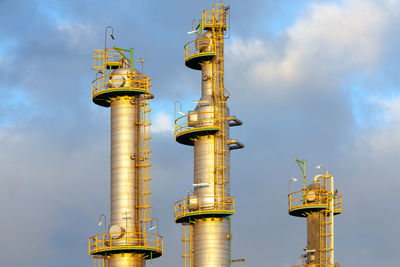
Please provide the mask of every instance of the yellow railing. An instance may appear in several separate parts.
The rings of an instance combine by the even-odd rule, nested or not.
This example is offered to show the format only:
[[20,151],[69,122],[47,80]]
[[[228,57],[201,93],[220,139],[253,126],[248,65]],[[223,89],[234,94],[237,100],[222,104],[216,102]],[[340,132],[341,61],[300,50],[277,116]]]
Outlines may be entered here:
[[194,56],[199,56],[204,55],[215,54],[216,52],[216,46],[215,42],[212,41],[212,39],[197,39],[195,40],[190,42],[185,45],[185,61]]
[[195,196],[179,201],[175,203],[175,218],[176,220],[182,217],[195,214],[211,213],[215,212],[220,213],[226,213],[233,214],[235,209],[234,197],[226,196],[224,197],[214,196],[194,197]]
[[311,263],[313,264],[308,264],[296,265],[292,267],[340,267],[340,264],[317,264]]
[[110,233],[98,235],[94,236],[89,239],[89,253],[90,255],[107,251],[114,250],[132,250],[136,249],[141,250],[157,251],[157,252],[162,254],[163,250],[163,239],[160,235],[149,233],[139,233],[130,232],[126,233]]
[[[329,200],[330,192],[323,190],[302,190],[289,194],[289,211],[296,209],[316,207],[322,206],[326,206],[327,209],[329,209]],[[334,213],[342,213],[342,195],[334,195]]]
[[132,74],[126,73],[128,74],[122,74],[108,75],[100,77],[96,79],[92,82],[92,97],[104,92],[118,90],[125,90],[140,91],[148,94],[151,83],[151,79],[147,76],[139,74]]
[[122,66],[122,56],[117,50],[113,49],[105,49],[107,50],[101,49],[96,49],[94,52],[94,66],[91,68],[94,70],[103,71],[103,74],[105,69],[109,66]]
[[226,19],[226,11],[223,3],[218,3],[213,6],[213,9],[207,9],[203,11],[202,16],[203,26],[204,28],[221,27],[223,28],[227,26]]
[[216,127],[216,121],[214,118],[214,112],[203,112],[199,113],[191,113],[187,115],[181,117],[175,120],[175,136],[177,136],[187,131],[189,131],[195,128],[198,129],[209,127]]
[[334,206],[334,212],[337,213],[342,213],[342,195],[335,195]]

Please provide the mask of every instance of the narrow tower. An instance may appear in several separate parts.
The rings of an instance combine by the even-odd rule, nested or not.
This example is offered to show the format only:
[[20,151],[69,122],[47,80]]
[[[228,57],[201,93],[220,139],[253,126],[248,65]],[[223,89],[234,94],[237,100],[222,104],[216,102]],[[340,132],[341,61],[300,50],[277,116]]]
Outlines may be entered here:
[[332,176],[326,172],[322,165],[316,167],[324,169],[324,174],[315,176],[312,183],[306,186],[305,161],[296,159],[302,171],[303,177],[303,186],[302,190],[290,193],[290,181],[298,181],[293,177],[289,182],[289,214],[292,216],[307,218],[307,245],[304,249],[305,254],[301,255],[304,259],[304,264],[296,266],[317,267],[339,267],[339,264],[334,263],[334,216],[342,213],[342,196],[337,193],[334,189],[334,180]]
[[[185,65],[192,69],[201,71],[201,97],[195,109],[182,117],[175,120],[175,138],[178,143],[194,147],[194,176],[193,189],[188,191],[187,198],[175,203],[175,221],[182,224],[183,236],[182,265],[189,267],[225,267],[230,266],[231,258],[230,247],[231,243],[230,216],[234,214],[234,199],[230,194],[230,150],[244,148],[243,144],[229,137],[229,126],[237,126],[243,123],[229,114],[229,109],[226,103],[229,95],[224,86],[224,39],[228,32],[227,18],[229,14],[229,8],[218,2],[210,9],[205,10],[202,14],[202,18],[193,33],[198,37],[185,45]],[[181,107],[175,112],[182,113]]]
[[152,96],[150,92],[151,79],[133,68],[133,49],[128,50],[119,48],[107,49],[105,44],[105,49],[94,50],[94,65],[92,69],[97,71],[101,75],[92,82],[92,99],[95,104],[105,107],[110,107],[111,113],[110,200],[110,224],[104,234],[94,236],[89,238],[89,254],[94,256],[95,266],[114,267],[144,267],[146,259],[152,259],[162,255],[163,247],[163,241],[160,235],[147,232],[153,223],[151,211],[151,189],[150,185],[151,177],[150,170],[151,166],[150,157],[151,153],[150,142],[150,100]]

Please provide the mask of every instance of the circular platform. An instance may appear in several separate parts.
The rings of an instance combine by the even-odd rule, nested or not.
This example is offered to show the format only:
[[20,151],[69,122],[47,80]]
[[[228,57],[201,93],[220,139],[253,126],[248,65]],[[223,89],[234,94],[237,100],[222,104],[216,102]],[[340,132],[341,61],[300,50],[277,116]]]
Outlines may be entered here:
[[210,135],[212,135],[219,131],[219,127],[215,126],[210,126],[206,127],[200,127],[196,128],[188,129],[184,131],[177,133],[175,137],[176,141],[179,143],[192,146],[194,145],[194,140],[201,136]]
[[194,54],[185,58],[185,65],[190,68],[197,70],[201,70],[201,66],[203,62],[210,61],[215,57],[216,53],[214,52],[206,52],[202,53]]
[[145,255],[143,256],[148,259],[153,258],[157,258],[161,256],[162,256],[162,251],[152,248],[145,247],[139,246],[128,246],[124,247],[122,246],[120,247],[113,247],[107,248],[107,247],[100,249],[96,250],[95,252],[91,252],[90,255],[102,255],[102,256],[110,254],[129,253],[133,253]]
[[[321,204],[310,204],[299,206],[294,207],[289,210],[289,214],[292,216],[299,217],[307,217],[310,213],[317,212],[322,211],[320,210],[328,209],[328,204],[323,204],[319,203]],[[334,212],[334,216],[335,215],[341,214],[341,210],[336,210],[335,208]]]
[[155,258],[160,257],[163,253],[163,238],[159,235],[150,233],[142,232],[144,233],[136,232],[123,232],[119,233],[110,233],[98,235],[89,238],[89,255],[105,255],[121,253],[138,253],[143,255],[147,258]]
[[92,99],[95,104],[105,107],[110,107],[111,103],[111,99],[120,96],[136,96],[140,94],[144,94],[147,93],[147,90],[140,88],[113,88],[109,89],[106,89],[101,91],[94,94],[93,93]]
[[195,211],[188,213],[184,214],[186,215],[177,216],[175,220],[177,224],[178,223],[183,223],[192,221],[197,219],[213,217],[224,217],[234,215],[234,211],[225,211],[211,210],[209,211]]

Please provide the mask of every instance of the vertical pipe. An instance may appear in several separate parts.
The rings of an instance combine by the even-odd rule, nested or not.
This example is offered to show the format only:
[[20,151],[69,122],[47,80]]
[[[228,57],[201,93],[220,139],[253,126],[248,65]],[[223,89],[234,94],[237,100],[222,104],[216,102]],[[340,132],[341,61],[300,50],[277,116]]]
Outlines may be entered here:
[[[332,175],[331,177],[330,185],[331,189],[330,206],[331,212],[330,210],[331,224],[331,229],[330,231],[332,236],[331,237],[330,242],[331,242],[330,246],[332,250],[331,252],[330,263],[333,264],[334,264],[334,203],[335,199],[334,192],[334,179]],[[326,174],[327,176],[327,173]]]

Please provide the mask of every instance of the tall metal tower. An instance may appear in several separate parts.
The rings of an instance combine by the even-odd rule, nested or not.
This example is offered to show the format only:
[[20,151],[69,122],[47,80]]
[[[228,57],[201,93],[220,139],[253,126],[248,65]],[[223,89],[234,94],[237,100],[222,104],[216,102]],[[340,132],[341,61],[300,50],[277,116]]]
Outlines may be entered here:
[[[201,20],[193,32],[199,37],[185,45],[185,65],[191,69],[200,70],[202,82],[201,97],[195,109],[187,114],[175,120],[175,138],[178,143],[194,147],[194,178],[193,189],[188,191],[187,198],[175,203],[175,221],[182,224],[183,232],[182,265],[190,267],[211,266],[225,267],[230,266],[231,258],[231,241],[230,216],[234,214],[235,206],[234,199],[230,194],[230,150],[244,148],[243,144],[229,137],[229,127],[241,125],[243,123],[235,117],[229,115],[229,109],[226,102],[230,96],[224,86],[224,40],[229,31],[229,8],[218,2],[210,9],[203,11]],[[176,113],[182,113],[181,107],[176,108]]]
[[290,193],[290,182],[298,180],[292,177],[289,183],[289,214],[292,216],[307,218],[307,245],[304,249],[305,254],[301,255],[304,259],[304,264],[294,266],[297,267],[303,266],[310,267],[339,267],[339,264],[334,263],[334,216],[342,213],[342,195],[339,195],[334,189],[334,179],[320,164],[317,168],[323,168],[325,174],[315,176],[312,183],[306,187],[306,176],[305,172],[306,164],[305,160],[296,160],[302,171],[303,177],[303,186],[302,190]]
[[111,107],[111,166],[110,197],[111,203],[110,208],[111,221],[107,232],[89,238],[89,254],[94,256],[94,265],[107,267],[144,267],[146,259],[151,259],[161,256],[163,251],[163,239],[159,234],[148,233],[150,227],[154,228],[151,210],[151,175],[150,171],[151,165],[150,157],[151,153],[150,119],[151,79],[133,68],[133,49],[128,50],[119,48],[107,49],[105,43],[105,49],[94,50],[94,65],[92,69],[97,71],[101,75],[92,82],[92,99],[95,104],[105,107]]

